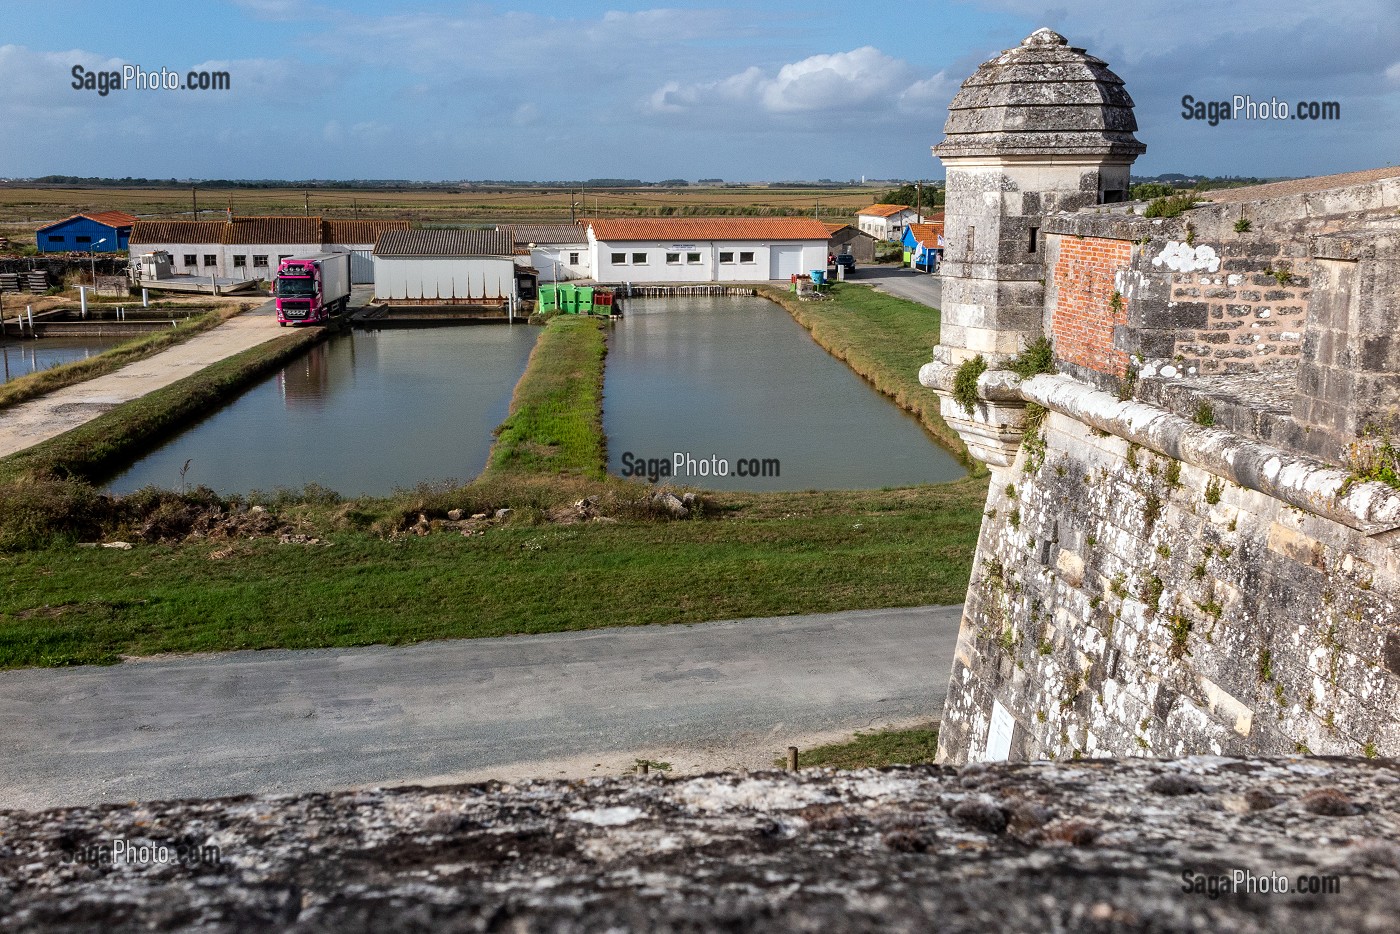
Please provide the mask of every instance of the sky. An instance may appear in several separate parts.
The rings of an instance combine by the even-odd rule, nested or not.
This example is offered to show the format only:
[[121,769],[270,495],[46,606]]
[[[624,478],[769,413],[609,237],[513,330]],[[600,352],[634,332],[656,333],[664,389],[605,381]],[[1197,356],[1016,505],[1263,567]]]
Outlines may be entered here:
[[[538,2],[305,2],[301,0],[149,1],[135,6],[52,0],[6,18],[0,42],[0,177],[63,175],[165,178],[475,179],[718,178],[734,181],[943,177],[929,147],[940,140],[950,98],[976,67],[1044,25],[1108,62],[1135,98],[1139,138],[1148,146],[1134,172],[1296,177],[1378,167],[1400,159],[1400,2],[1386,0],[1320,4],[1312,0],[1080,0],[1046,4],[1019,0],[912,0],[897,5],[858,0],[762,0],[756,3]],[[1335,121],[1196,121],[1181,116],[1184,94],[1202,100],[1338,101],[1342,118]],[[97,73],[129,66],[151,72],[227,71],[228,90],[75,90],[74,66]]]

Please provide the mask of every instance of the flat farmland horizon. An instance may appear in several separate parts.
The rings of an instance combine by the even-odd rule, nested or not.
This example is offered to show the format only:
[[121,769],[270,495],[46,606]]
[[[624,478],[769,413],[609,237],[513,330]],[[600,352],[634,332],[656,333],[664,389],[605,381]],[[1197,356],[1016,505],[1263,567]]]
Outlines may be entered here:
[[[572,199],[575,218],[658,216],[815,216],[828,221],[850,221],[859,209],[878,200],[884,189],[864,187],[820,188],[690,186],[686,188],[600,188],[596,189],[483,187],[457,189],[265,188],[247,187],[198,189],[195,195],[200,219],[216,219],[230,209],[237,215],[309,214],[340,218],[403,219],[426,225],[477,225],[499,223],[568,223]],[[144,219],[193,219],[195,204],[190,187],[74,187],[0,185],[0,223],[16,234],[82,212],[122,210]]]

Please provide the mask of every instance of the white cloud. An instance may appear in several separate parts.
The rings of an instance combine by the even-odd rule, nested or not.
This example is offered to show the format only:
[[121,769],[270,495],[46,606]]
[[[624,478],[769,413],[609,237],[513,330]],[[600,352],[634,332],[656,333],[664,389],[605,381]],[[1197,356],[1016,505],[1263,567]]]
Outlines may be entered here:
[[850,51],[815,55],[783,66],[772,74],[754,66],[724,78],[706,82],[667,82],[649,96],[646,107],[652,112],[678,114],[710,109],[733,113],[736,109],[776,116],[834,113],[857,114],[874,119],[897,113],[933,113],[944,107],[957,87],[941,73],[921,79],[911,65],[868,45]]

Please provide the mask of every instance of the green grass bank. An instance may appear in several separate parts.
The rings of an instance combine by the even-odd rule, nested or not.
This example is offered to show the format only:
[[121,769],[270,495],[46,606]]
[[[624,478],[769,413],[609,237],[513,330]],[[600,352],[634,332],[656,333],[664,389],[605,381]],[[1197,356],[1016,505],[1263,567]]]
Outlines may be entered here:
[[409,643],[427,639],[491,636],[893,606],[958,603],[965,594],[986,485],[966,479],[953,484],[861,493],[711,494],[705,517],[674,521],[657,518],[562,524],[521,520],[485,523],[465,534],[454,528],[387,537],[359,527],[358,510],[375,505],[355,502],[294,507],[281,519],[304,531],[291,544],[274,535],[187,540],[180,544],[136,544],[128,550],[63,546],[0,553],[0,668],[89,664],[160,653]]
[[602,418],[602,403],[607,324],[602,320],[584,316],[556,316],[546,323],[513,394],[509,415],[499,428],[486,470],[487,475],[539,475],[604,478],[607,464]]

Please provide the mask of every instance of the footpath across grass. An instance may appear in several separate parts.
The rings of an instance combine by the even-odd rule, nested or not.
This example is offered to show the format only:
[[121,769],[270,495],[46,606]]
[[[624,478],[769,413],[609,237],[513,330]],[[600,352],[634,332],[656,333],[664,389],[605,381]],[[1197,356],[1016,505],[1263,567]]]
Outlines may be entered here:
[[761,288],[759,293],[782,305],[810,332],[816,342],[921,421],[925,428],[974,472],[981,472],[968,454],[964,443],[939,415],[939,396],[918,382],[919,367],[931,360],[932,349],[940,337],[941,313],[937,309],[875,291],[867,286],[845,282],[833,284],[827,301],[799,301],[792,293],[770,286]]

